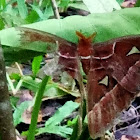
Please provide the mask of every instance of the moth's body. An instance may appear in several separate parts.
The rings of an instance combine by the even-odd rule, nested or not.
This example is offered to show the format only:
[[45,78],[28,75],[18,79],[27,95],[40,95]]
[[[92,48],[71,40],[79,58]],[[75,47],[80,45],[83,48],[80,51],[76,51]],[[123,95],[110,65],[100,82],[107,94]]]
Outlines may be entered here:
[[[131,36],[115,39],[105,42],[92,44],[92,38],[94,34],[90,37],[86,37],[81,34],[77,32],[79,38],[79,42],[77,46],[77,53],[78,57],[80,57],[84,72],[85,72],[88,78],[87,90],[88,96],[87,102],[88,104],[88,118],[89,130],[92,138],[100,137],[108,129],[114,124],[114,120],[122,110],[128,106],[132,100],[140,90],[140,54],[138,53],[132,55],[128,55],[132,48],[136,46],[139,51],[140,49],[140,36]],[[99,83],[105,76],[108,76],[108,86]],[[75,65],[77,68],[76,60],[75,58]],[[62,61],[59,62],[63,65]],[[132,84],[134,86],[128,86]],[[128,80],[129,82],[131,84],[128,84]],[[75,73],[76,76],[76,70]],[[118,82],[118,84],[115,83]]]

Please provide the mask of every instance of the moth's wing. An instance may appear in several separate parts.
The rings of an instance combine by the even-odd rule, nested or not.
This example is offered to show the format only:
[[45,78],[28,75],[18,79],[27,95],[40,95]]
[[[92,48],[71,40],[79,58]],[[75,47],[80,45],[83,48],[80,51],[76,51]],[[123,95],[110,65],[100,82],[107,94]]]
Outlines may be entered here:
[[[130,36],[126,37],[120,38],[117,39],[102,43],[100,43],[93,45],[94,50],[91,62],[90,69],[88,76],[88,109],[89,113],[88,114],[88,118],[89,130],[92,138],[95,138],[104,134],[106,130],[108,130],[112,125],[112,124],[116,122],[114,120],[122,110],[126,108],[134,98],[140,91],[140,55],[139,51],[133,54],[129,55],[130,51],[135,47],[139,50],[140,50],[140,36]],[[101,80],[108,75],[108,85],[101,84]]]
[[70,43],[69,44],[61,43],[60,45],[59,43],[58,52],[57,50],[58,58],[59,56],[58,62],[62,69],[62,70],[67,72],[74,78],[76,78],[77,74],[78,67],[77,60],[77,49],[76,44]]
[[[91,97],[94,93],[96,94],[94,98],[90,98],[90,100],[96,100],[91,104],[93,105],[99,101],[105,94],[107,92],[115,86],[113,85],[117,82],[120,82],[122,79],[126,74],[129,68],[135,64],[137,62],[136,61],[140,60],[140,51],[139,53],[140,47],[140,36],[127,36],[129,37],[124,37],[112,40],[102,43],[98,43],[93,45],[93,50],[94,50],[92,58],[90,64],[90,70],[88,76],[88,89],[90,93]],[[101,82],[107,75],[108,77],[108,84],[101,84]],[[132,51],[134,47],[137,48],[138,51],[130,55],[128,55],[130,51]],[[93,82],[91,81],[95,82],[95,87],[92,88],[93,84],[89,84]],[[93,89],[94,91],[91,90]]]
[[[127,73],[130,67],[134,65],[136,62],[140,60],[140,36],[127,36],[129,37],[125,37],[113,40],[108,42],[104,44],[104,47],[96,47],[95,50],[96,51],[100,54],[104,54],[100,52],[101,48],[104,48],[105,52],[107,50],[108,46],[111,46],[112,44],[113,51],[112,56],[111,54],[109,58],[106,57],[108,56],[103,57],[99,57],[101,58],[101,64],[110,76],[111,75],[119,84],[123,78]],[[133,52],[131,55],[130,53],[135,47],[137,50],[137,52]],[[131,92],[133,92],[132,89]],[[128,90],[127,87],[126,89]]]
[[[26,43],[37,42],[51,43],[55,45],[56,45],[57,48],[55,49],[54,54],[58,60],[55,60],[56,64],[57,65],[57,61],[59,66],[59,69],[67,71],[72,77],[75,77],[75,72],[77,68],[77,60],[76,62],[77,49],[75,44],[68,41],[62,38],[55,35],[51,34],[47,32],[41,31],[34,29],[32,29],[24,27],[19,27],[16,29],[20,31],[20,39],[21,43],[26,44]],[[51,67],[57,67],[57,66],[54,66],[54,60],[53,62],[53,66]],[[57,71],[57,69],[54,70]]]
[[69,45],[73,44],[72,43],[62,38],[50,33],[38,30],[25,27],[17,27],[16,29],[21,32],[19,33],[20,37],[21,44],[23,44],[35,42],[40,42],[51,43],[55,45],[57,45],[57,43],[61,44],[65,44],[69,46]]

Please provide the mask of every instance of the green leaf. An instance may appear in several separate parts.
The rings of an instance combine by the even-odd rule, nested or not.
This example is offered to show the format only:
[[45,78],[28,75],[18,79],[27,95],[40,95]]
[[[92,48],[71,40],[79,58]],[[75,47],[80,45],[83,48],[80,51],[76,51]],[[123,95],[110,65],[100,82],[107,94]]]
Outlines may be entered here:
[[15,110],[13,114],[14,122],[14,124],[15,126],[22,122],[22,116],[23,112],[27,109],[32,102],[30,101],[25,101],[21,103]]
[[121,8],[117,2],[115,1],[117,0],[99,0],[101,1],[97,0],[83,0],[83,1],[91,13],[100,13],[111,12],[115,9],[118,10],[122,9]]
[[[87,35],[91,35],[93,32],[97,32],[97,36],[95,40],[95,42],[99,42],[114,38],[115,37],[133,34],[137,34],[140,33],[140,29],[138,28],[140,24],[139,20],[140,16],[138,13],[140,9],[140,8],[130,8],[126,9],[123,9],[119,11],[116,11],[112,13],[94,14],[92,14],[86,17],[78,16],[74,16],[68,17],[64,19],[58,20],[52,19],[35,23],[34,24],[26,25],[26,27],[33,28],[55,34],[69,41],[77,43],[78,39],[76,36],[75,31],[78,30],[83,32]],[[20,44],[19,37],[20,39],[19,32],[20,31],[16,31],[14,28],[10,28],[5,30],[0,31],[0,36],[3,45],[12,46],[17,46],[17,48]],[[34,49],[37,51],[38,47]],[[66,26],[68,24],[71,26]],[[27,49],[32,49],[30,48],[29,48]],[[44,51],[46,51],[45,48]],[[80,23],[85,23],[83,24]],[[129,27],[134,27],[132,28]]]
[[48,19],[49,17],[54,15],[53,11],[52,6],[46,6],[43,17],[43,19]]
[[13,73],[10,75],[10,79],[19,80],[21,79],[21,75],[18,73]]
[[68,126],[72,126],[76,124],[77,122],[78,116],[75,117],[77,118],[75,118],[71,121],[72,120],[68,120],[67,125]]
[[[80,96],[79,92],[73,91],[69,91],[71,90],[66,89],[57,83],[55,83],[51,81],[50,80],[46,86],[45,91],[43,96],[46,97],[60,97],[66,95],[66,94],[70,94],[76,97],[79,97]],[[22,83],[22,87],[24,87],[31,90],[35,93],[38,91],[41,81],[42,80],[37,79],[36,77],[35,81],[32,77],[28,76],[23,76],[22,78],[23,82]]]
[[17,0],[18,8],[20,16],[24,19],[25,19],[28,13],[27,7],[24,0]]
[[36,11],[32,10],[28,15],[25,20],[29,23],[33,23],[39,20],[39,16]]
[[35,131],[37,131],[36,134],[37,135],[44,133],[51,133],[61,135],[63,137],[67,138],[69,137],[67,136],[72,134],[72,129],[67,127],[68,126],[58,126],[64,118],[68,117],[73,111],[79,107],[79,104],[72,101],[67,101],[63,106],[58,109],[54,115],[50,118],[48,119],[50,120],[46,121],[45,126],[44,128],[40,128]]
[[[33,28],[51,33],[61,37],[69,41],[76,43],[78,42],[78,38],[75,33],[76,30],[80,31],[86,35],[90,35],[94,32],[97,32],[97,35],[94,41],[97,42],[101,42],[114,38],[123,36],[128,35],[140,34],[140,16],[139,12],[140,8],[126,8],[128,9],[124,9],[117,11],[115,11],[111,13],[93,14],[90,15],[85,17],[79,16],[73,16],[58,20],[54,19],[52,19],[32,24],[26,25],[26,27]],[[35,44],[31,46],[28,44],[21,46],[20,41],[19,31],[18,31],[13,28],[11,28],[0,31],[0,37],[2,45],[27,49],[28,50],[33,50],[38,52],[42,52],[46,53],[46,43],[39,42],[35,46]]]
[[59,108],[53,116],[47,121],[46,120],[45,127],[52,125],[56,125],[60,124],[63,119],[70,115],[73,111],[79,107],[79,104],[75,102],[71,101],[67,101],[69,102],[66,102],[63,106]]
[[52,125],[50,126],[49,126],[37,129],[36,131],[36,135],[38,135],[44,133],[48,133],[57,134],[65,138],[67,138],[69,137],[67,136],[72,134],[72,129],[66,126],[55,126],[57,125],[53,126]]
[[30,3],[30,5],[34,11],[37,11],[35,12],[39,15],[40,19],[43,19],[43,14],[41,10],[40,11],[39,6],[31,5]]
[[41,62],[43,57],[41,56],[36,56],[38,57],[34,57],[32,64],[32,69],[34,79],[35,78],[40,68]]
[[32,77],[28,76],[23,76],[22,79],[23,80],[22,87],[26,88],[36,93],[38,91],[41,81],[38,81],[36,78],[35,81]]

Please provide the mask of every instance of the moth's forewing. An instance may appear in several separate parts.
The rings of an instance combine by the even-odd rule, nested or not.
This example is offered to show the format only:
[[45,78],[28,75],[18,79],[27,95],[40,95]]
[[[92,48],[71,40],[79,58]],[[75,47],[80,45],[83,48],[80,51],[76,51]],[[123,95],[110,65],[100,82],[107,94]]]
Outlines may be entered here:
[[64,70],[65,71],[66,71],[74,78],[76,78],[77,70],[78,70],[77,57],[77,51],[76,44],[75,46],[74,44],[69,46],[67,45],[68,46],[60,45],[59,48],[58,52],[59,58],[59,64],[62,65],[62,66]]
[[[88,116],[88,120],[89,130],[92,138],[95,138],[103,135],[107,129],[108,130],[113,125],[115,121],[114,122],[115,119],[121,111],[127,107],[134,98],[140,91],[140,53],[138,52],[134,54],[128,55],[134,46],[135,47],[139,50],[140,50],[140,36],[127,36],[129,37],[124,37],[108,41],[109,42],[98,43],[93,45],[94,50],[90,65],[90,70],[88,76],[88,86],[87,84],[88,90],[88,112],[89,110]],[[99,81],[100,81],[106,76],[108,76],[108,85],[100,84]]]
[[58,48],[57,43],[58,41],[60,45],[61,44],[71,44],[70,42],[66,41],[66,40],[52,34],[42,31],[41,31],[34,29],[23,27],[17,27],[16,29],[21,32],[19,32],[20,40],[20,46],[25,49],[38,51],[39,52],[53,52],[57,51]]
[[16,29],[20,31],[21,39],[22,42],[31,42],[40,41],[45,42],[56,43],[57,40],[60,44],[71,44],[70,42],[66,41],[66,40],[59,37],[50,33],[38,30],[25,27],[17,27]]
[[[60,77],[60,74],[65,71],[71,76],[74,78],[76,78],[77,74],[77,58],[76,58],[77,56],[75,48],[77,47],[73,46],[63,46],[63,44],[61,44],[61,46],[60,44],[57,52],[56,52],[53,60],[51,60],[51,63],[47,63],[46,66],[45,72],[48,76],[49,75],[53,76],[54,80],[58,81]],[[51,71],[51,75],[50,73]]]
[[[31,48],[39,45],[39,50],[37,51],[45,51],[46,48],[46,53],[50,52],[55,54],[53,55],[56,57],[54,61],[50,64],[48,64],[52,66],[51,67],[57,67],[52,69],[51,73],[50,70],[46,70],[45,74],[54,73],[59,73],[60,70],[66,71],[74,78],[76,74],[75,75],[77,64],[76,58],[77,52],[76,45],[61,38],[55,35],[43,31],[35,30],[37,29],[32,29],[24,27],[19,27],[16,29],[20,31],[19,36],[20,34],[20,39],[21,43],[25,49],[26,46],[26,48],[31,46],[31,47],[27,49],[32,49],[34,48]],[[48,67],[50,68],[50,66]]]

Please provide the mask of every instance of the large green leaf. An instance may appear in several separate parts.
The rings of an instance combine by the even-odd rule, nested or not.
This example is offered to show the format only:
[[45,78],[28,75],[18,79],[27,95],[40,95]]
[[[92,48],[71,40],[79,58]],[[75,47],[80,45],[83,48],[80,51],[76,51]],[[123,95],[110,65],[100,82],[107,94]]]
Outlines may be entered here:
[[[140,34],[140,16],[139,12],[140,8],[132,8],[128,9],[125,9],[117,11],[110,13],[96,14],[92,14],[86,17],[80,16],[73,16],[58,20],[56,19],[52,19],[35,23],[33,24],[26,25],[26,27],[33,28],[47,32],[54,34],[63,38],[69,41],[77,43],[78,39],[78,38],[75,33],[76,30],[80,31],[86,35],[90,35],[94,32],[97,32],[97,35],[95,39],[95,42],[100,42],[108,40],[114,38],[127,35]],[[5,46],[24,48],[24,49],[33,50],[39,52],[46,52],[46,43],[36,42],[36,44],[29,45],[29,44],[22,46],[21,45],[19,40],[20,38],[19,31],[15,30],[15,28],[11,28],[0,31],[0,37],[2,45],[7,45]]]

